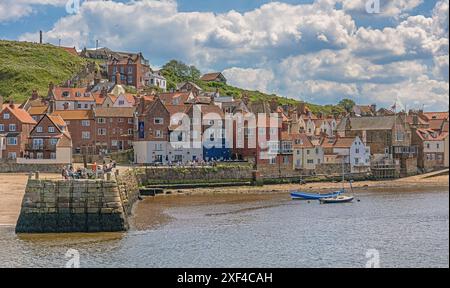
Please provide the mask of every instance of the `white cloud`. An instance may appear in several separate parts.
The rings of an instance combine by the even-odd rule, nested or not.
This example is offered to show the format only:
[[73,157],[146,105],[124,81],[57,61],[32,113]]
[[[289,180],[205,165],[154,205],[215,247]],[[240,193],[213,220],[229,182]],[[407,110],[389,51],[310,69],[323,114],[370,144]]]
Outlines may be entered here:
[[66,4],[67,0],[0,0],[0,23],[8,21],[14,21],[26,16],[30,15],[34,11],[32,6],[40,5],[44,5],[61,6]]
[[262,69],[242,68],[234,67],[223,71],[224,76],[227,78],[228,82],[238,87],[250,90],[257,90],[263,92],[270,93],[275,92],[270,88],[273,87],[275,77],[274,73],[270,70]]
[[[444,84],[448,84],[448,0],[438,1],[430,17],[419,15],[407,16],[423,1],[417,0],[402,0],[382,1],[382,8],[388,16],[400,19],[395,24],[384,28],[358,27],[352,17],[365,1],[333,0],[317,0],[312,4],[292,5],[274,2],[244,13],[233,11],[218,14],[202,12],[180,12],[174,0],[141,0],[124,4],[111,1],[85,1],[78,14],[61,18],[45,36],[46,40],[56,44],[60,38],[65,46],[92,47],[96,40],[100,40],[100,45],[119,50],[141,51],[151,60],[160,65],[171,59],[178,59],[197,66],[203,70],[223,70],[230,83],[242,87],[323,103],[333,103],[344,97],[350,97],[361,103],[379,102],[386,105],[398,93],[400,98],[410,97],[416,101],[430,101],[430,107],[442,108],[444,104],[448,104],[448,89],[444,89]],[[21,40],[35,40],[37,33],[22,35]],[[341,3],[343,8],[338,10],[336,3]]]

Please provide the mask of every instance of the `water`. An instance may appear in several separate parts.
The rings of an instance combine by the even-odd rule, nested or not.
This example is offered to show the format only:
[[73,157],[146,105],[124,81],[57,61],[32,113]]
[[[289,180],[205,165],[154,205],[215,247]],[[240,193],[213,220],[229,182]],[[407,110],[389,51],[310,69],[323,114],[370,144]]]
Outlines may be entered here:
[[15,236],[13,227],[0,227],[0,267],[64,267],[67,260],[65,254],[69,248],[79,250],[81,267],[365,267],[367,261],[366,252],[370,249],[378,250],[381,267],[449,267],[449,193],[448,188],[441,191],[396,193],[386,192],[361,192],[357,197],[361,202],[332,205],[290,201],[287,195],[257,195],[191,196],[150,199],[138,204],[135,227],[128,233]]

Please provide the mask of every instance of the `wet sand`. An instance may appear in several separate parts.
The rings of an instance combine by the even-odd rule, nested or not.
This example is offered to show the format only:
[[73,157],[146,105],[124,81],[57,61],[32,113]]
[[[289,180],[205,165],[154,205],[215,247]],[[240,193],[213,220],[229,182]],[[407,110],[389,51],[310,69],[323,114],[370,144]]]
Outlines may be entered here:
[[[208,188],[177,190],[172,190],[172,195],[160,196],[142,201],[139,205],[135,205],[136,215],[145,214],[145,217],[133,217],[133,225],[138,229],[145,227],[162,225],[171,219],[163,213],[165,208],[180,205],[198,205],[204,203],[218,203],[225,202],[229,203],[247,201],[258,201],[275,197],[279,197],[280,199],[289,198],[288,192],[296,190],[309,191],[330,191],[342,188],[342,183],[323,183],[309,183],[305,185],[292,184],[272,185],[268,185],[261,187],[252,187],[248,186],[242,187]],[[22,173],[16,174],[0,174],[0,226],[9,225],[15,225],[20,212],[21,204],[27,182],[28,174]],[[449,182],[449,175],[427,178],[423,175],[420,175],[401,179],[384,181],[363,181],[354,183],[355,192],[371,190],[390,191],[394,193],[413,191],[426,191],[433,188],[440,187],[448,188]],[[62,177],[58,174],[41,174],[41,179],[59,179]],[[215,197],[200,197],[203,195],[212,195]],[[272,194],[280,194],[275,196]]]
[[[304,192],[318,191],[322,192],[331,191],[342,188],[342,182],[319,182],[317,183],[308,183],[304,185],[296,184],[288,184],[266,185],[262,187],[245,186],[239,187],[202,188],[177,190],[168,190],[166,191],[172,194],[202,195],[209,194],[248,194],[271,193],[286,193],[290,191],[306,191]],[[419,175],[400,179],[380,181],[366,181],[354,182],[353,186],[356,192],[366,189],[376,190],[380,189],[385,190],[391,190],[394,192],[399,189],[402,191],[415,190],[419,189],[424,190],[435,187],[449,187],[449,175],[445,175],[428,178],[424,175]],[[349,184],[345,183],[346,187],[348,188]]]
[[[21,207],[22,199],[25,192],[26,185],[28,177],[28,173],[19,173],[15,174],[0,174],[0,226],[9,225],[15,225],[19,216]],[[61,176],[58,174],[49,174],[41,173],[41,179],[61,179]]]

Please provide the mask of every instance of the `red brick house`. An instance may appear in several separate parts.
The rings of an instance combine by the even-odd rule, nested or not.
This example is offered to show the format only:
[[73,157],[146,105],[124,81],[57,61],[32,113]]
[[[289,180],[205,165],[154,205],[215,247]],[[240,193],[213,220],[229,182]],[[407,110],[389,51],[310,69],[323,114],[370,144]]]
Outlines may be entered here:
[[93,111],[89,110],[66,110],[62,111],[54,111],[50,116],[59,116],[66,122],[68,130],[70,134],[72,139],[73,151],[75,154],[79,154],[83,152],[83,148],[87,150],[87,154],[97,154],[96,147],[96,124]]
[[68,164],[72,162],[72,141],[70,133],[68,131],[66,122],[59,116],[52,116],[45,114],[35,126],[30,133],[28,142],[26,145],[26,150],[25,157],[31,164],[33,159],[38,160],[51,160],[60,163]]
[[28,142],[30,132],[36,124],[36,121],[23,109],[12,102],[9,104],[3,104],[0,113],[0,134],[2,139],[3,137],[2,144],[1,159],[15,160],[24,156],[26,145]]
[[98,108],[94,110],[94,115],[96,131],[96,144],[98,149],[107,151],[104,152],[129,150],[132,147],[132,143],[134,139],[135,121],[135,113],[136,109],[133,107],[131,108]]
[[207,82],[218,82],[226,84],[227,82],[227,80],[221,72],[215,72],[213,73],[208,73],[203,75],[200,79],[201,80]]
[[136,89],[140,89],[144,87],[149,85],[150,79],[147,79],[146,75],[148,75],[151,70],[148,61],[143,57],[142,53],[134,54],[126,54],[118,53],[111,56],[107,64],[108,68],[108,73],[109,81],[116,83],[130,86],[134,86]]

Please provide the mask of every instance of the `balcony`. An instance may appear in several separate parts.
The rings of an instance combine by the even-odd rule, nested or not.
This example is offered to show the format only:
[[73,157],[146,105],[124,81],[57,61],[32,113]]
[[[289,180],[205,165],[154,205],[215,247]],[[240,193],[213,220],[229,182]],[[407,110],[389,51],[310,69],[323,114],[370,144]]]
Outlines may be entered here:
[[56,145],[50,144],[26,144],[26,151],[56,151]]

